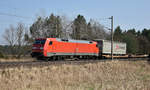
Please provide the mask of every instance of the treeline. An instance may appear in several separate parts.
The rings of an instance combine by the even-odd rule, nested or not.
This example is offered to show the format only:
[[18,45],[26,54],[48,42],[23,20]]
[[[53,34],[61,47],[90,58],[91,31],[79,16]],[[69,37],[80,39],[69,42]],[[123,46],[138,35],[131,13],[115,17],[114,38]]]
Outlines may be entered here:
[[130,54],[150,54],[150,29],[144,29],[140,31],[140,30],[138,31],[134,29],[124,30],[121,29],[119,25],[115,30],[114,33],[114,39],[115,41],[126,42],[127,44],[127,53]]
[[[68,17],[51,14],[51,15],[47,17],[43,17],[39,16],[28,29],[23,23],[18,23],[18,25],[16,27],[11,25],[10,27],[6,29],[3,35],[4,41],[8,44],[4,46],[0,46],[0,50],[1,54],[7,55],[11,55],[15,56],[19,58],[24,55],[30,54],[30,53],[32,49],[32,44],[35,38],[57,38],[72,39],[85,40],[104,39],[110,39],[110,32],[107,30],[105,30],[104,26],[95,20],[91,19],[88,21],[87,22],[83,15],[78,15],[74,20],[70,20],[67,18]],[[127,30],[122,30],[119,26],[115,29],[114,34],[114,39],[115,41],[126,42],[127,44],[127,53],[132,53],[145,54],[150,53],[150,30],[146,29],[145,29],[141,31],[136,31],[135,29]]]
[[79,15],[72,21],[67,20],[67,18],[59,16],[52,14],[50,16],[45,18],[43,17],[38,17],[38,19],[34,22],[30,28],[30,32],[31,36],[32,39],[39,38],[45,38],[49,37],[60,38],[66,38],[87,40],[91,40],[97,38],[106,39],[108,35],[105,31],[104,27],[98,22],[91,19],[88,23],[84,17],[85,16]]

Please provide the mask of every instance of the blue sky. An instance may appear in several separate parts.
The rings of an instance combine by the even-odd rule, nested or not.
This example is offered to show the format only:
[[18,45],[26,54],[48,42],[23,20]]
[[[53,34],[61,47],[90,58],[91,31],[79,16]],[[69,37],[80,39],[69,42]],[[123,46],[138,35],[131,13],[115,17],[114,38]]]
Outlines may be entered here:
[[1,0],[0,7],[0,13],[7,13],[20,16],[27,17],[29,18],[21,18],[3,15],[0,15],[0,40],[0,44],[2,44],[2,35],[5,29],[5,28],[9,27],[10,24],[15,25],[16,25],[17,22],[22,22],[29,26],[35,21],[37,16],[42,14],[40,13],[44,11],[44,15],[48,16],[52,13],[59,15],[66,15],[71,20],[72,20],[79,14],[84,15],[87,20],[91,19],[90,18],[94,19],[98,21],[102,24],[108,27],[109,27],[110,23],[110,20],[104,19],[102,18],[106,18],[109,17],[113,15],[114,17],[114,28],[119,25],[120,25],[122,29],[126,30],[132,28],[134,28],[138,30],[142,30],[144,28],[150,28],[150,10],[149,3],[150,5],[150,0]]

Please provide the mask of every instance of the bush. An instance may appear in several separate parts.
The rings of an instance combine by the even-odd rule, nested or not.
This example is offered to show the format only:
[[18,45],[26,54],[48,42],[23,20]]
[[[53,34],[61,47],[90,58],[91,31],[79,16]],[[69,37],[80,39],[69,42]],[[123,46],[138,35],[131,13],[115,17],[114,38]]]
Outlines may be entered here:
[[4,58],[4,56],[2,52],[0,52],[0,58]]

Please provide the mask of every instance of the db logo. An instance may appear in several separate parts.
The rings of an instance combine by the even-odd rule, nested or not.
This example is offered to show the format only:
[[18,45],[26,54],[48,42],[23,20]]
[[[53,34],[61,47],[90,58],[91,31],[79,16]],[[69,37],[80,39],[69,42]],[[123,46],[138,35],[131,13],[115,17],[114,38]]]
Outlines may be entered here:
[[116,45],[116,49],[119,49],[119,47],[120,46]]

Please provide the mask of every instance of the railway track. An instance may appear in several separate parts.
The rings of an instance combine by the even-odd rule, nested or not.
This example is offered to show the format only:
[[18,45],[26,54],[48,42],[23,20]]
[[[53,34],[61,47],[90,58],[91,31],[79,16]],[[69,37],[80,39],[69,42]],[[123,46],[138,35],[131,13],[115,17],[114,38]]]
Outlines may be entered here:
[[[66,64],[75,65],[79,65],[91,63],[96,63],[100,62],[111,61],[111,59],[103,59],[101,60],[65,60],[51,61],[33,61],[19,62],[0,62],[0,69],[10,68],[23,67],[21,66],[26,67],[30,67],[28,68],[35,67],[40,67],[52,65],[61,65]],[[128,59],[115,59],[113,60],[128,61],[142,61],[140,60],[144,61],[142,60],[146,61],[150,61],[150,59],[148,58],[132,58]]]

